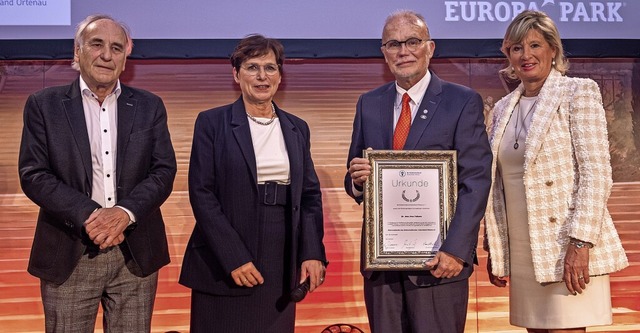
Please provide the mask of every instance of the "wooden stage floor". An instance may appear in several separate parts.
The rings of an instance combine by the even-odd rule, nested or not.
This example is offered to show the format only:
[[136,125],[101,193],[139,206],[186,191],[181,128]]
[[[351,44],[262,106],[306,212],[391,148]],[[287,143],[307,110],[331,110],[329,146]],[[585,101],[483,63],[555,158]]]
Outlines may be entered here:
[[[362,210],[343,192],[342,185],[355,105],[359,94],[392,79],[381,59],[351,61],[346,60],[290,61],[285,65],[285,78],[276,99],[279,106],[305,119],[311,126],[313,156],[322,185],[325,219],[325,242],[330,262],[326,283],[298,305],[296,333],[320,333],[324,327],[337,323],[353,324],[368,332],[358,257]],[[183,253],[194,223],[188,200],[186,181],[193,125],[197,113],[205,109],[233,102],[240,94],[232,79],[230,66],[225,60],[197,60],[193,61],[129,61],[123,81],[134,86],[151,90],[163,98],[167,106],[173,143],[177,154],[179,168],[174,191],[162,208],[166,219],[172,262],[161,270],[153,321],[153,332],[188,332],[190,291],[177,283]],[[0,332],[43,332],[44,323],[38,280],[27,273],[26,268],[38,209],[20,191],[17,174],[17,155],[20,138],[23,105],[28,95],[42,87],[69,83],[78,75],[68,67],[68,62],[0,62],[0,237]],[[609,206],[631,263],[630,267],[611,276],[615,322],[612,326],[591,328],[588,332],[640,332],[640,191],[640,183],[615,183]],[[479,248],[480,264],[470,281],[470,298],[466,332],[524,332],[508,324],[508,290],[490,286],[485,269],[486,254]],[[502,60],[489,60],[481,64],[462,60],[435,61],[432,68],[443,78],[475,87],[485,98],[489,96],[496,100],[506,93],[496,78],[468,75],[473,72],[492,72],[502,64]],[[98,320],[97,331],[102,331]]]

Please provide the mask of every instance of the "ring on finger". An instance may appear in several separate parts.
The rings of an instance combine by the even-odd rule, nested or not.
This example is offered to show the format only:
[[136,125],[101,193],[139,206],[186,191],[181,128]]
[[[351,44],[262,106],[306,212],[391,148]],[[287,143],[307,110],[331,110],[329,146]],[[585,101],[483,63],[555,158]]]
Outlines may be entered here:
[[584,280],[584,276],[579,276],[578,279],[580,280]]

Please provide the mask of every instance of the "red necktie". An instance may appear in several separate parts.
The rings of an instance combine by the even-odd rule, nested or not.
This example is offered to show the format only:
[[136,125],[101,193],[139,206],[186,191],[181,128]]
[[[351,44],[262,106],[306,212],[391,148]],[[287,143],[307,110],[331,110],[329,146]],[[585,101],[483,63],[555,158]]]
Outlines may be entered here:
[[411,123],[411,109],[409,103],[411,99],[407,93],[405,93],[402,98],[402,106],[401,113],[395,128],[393,139],[393,150],[399,150],[403,149],[405,143],[410,129]]

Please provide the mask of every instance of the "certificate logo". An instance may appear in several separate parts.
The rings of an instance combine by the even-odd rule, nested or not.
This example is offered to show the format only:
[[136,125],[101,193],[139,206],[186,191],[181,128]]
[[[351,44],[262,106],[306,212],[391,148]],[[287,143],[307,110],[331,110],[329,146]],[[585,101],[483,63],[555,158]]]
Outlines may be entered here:
[[413,171],[399,170],[399,175],[400,177],[413,176],[421,176],[422,174],[422,172],[420,171]]
[[401,195],[403,200],[406,202],[416,202],[420,197],[420,192],[417,190],[415,190],[415,194],[414,197],[410,198],[407,197],[406,190],[403,190]]

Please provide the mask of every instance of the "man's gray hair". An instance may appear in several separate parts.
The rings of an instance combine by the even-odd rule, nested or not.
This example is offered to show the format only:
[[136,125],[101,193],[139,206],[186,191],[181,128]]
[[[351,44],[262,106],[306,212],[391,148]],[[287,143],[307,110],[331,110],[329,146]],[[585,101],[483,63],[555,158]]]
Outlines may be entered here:
[[384,26],[385,28],[390,22],[395,20],[399,18],[405,19],[409,21],[418,19],[417,20],[424,24],[428,37],[431,38],[428,26],[425,19],[423,15],[411,10],[407,10],[401,9],[403,10],[397,10],[393,12],[386,18]]
[[[97,21],[102,20],[109,20],[111,21],[120,27],[125,35],[126,41],[126,56],[130,56],[133,46],[133,44],[129,28],[125,24],[121,22],[117,21],[110,16],[105,14],[95,14],[87,17],[77,25],[74,37],[74,53],[76,48],[81,48],[84,42],[84,33],[87,27],[91,24]],[[80,71],[79,63],[78,65],[74,60],[71,65],[74,70]]]

